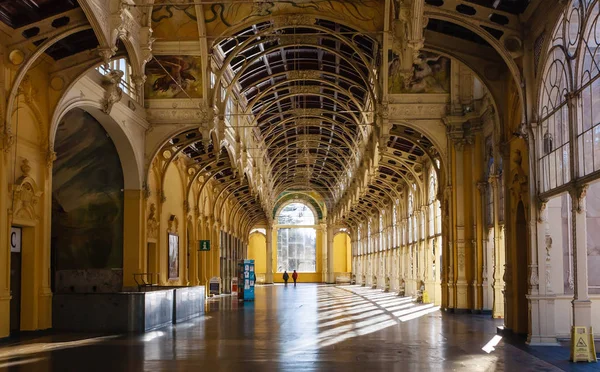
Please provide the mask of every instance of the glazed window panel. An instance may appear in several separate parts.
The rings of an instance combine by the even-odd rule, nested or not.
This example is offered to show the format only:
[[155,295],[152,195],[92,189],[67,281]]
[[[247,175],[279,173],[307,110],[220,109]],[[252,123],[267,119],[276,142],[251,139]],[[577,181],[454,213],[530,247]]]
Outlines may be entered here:
[[313,225],[316,223],[314,214],[311,209],[307,206],[301,203],[290,203],[281,210],[278,217],[278,224],[283,225]]
[[441,203],[438,201],[436,201],[435,204],[435,210],[436,218],[435,216],[436,222],[436,234],[440,234],[442,233],[442,229],[441,224],[442,226],[441,219]]
[[581,92],[581,104],[578,106],[579,110],[578,133],[577,138],[579,149],[579,175],[584,176],[600,169],[600,106],[600,80],[595,80]]
[[541,156],[539,160],[542,180],[542,191],[548,191],[567,183],[570,179],[570,174],[569,159],[570,155],[569,132],[568,125],[569,125],[567,104],[562,107],[544,120],[541,124],[542,136],[541,134],[540,152]]
[[588,273],[589,294],[600,294],[600,182],[596,182],[589,185],[586,195],[586,217]]
[[299,272],[316,272],[316,232],[314,228],[285,228],[278,230],[277,245],[277,272],[290,271],[295,270]]

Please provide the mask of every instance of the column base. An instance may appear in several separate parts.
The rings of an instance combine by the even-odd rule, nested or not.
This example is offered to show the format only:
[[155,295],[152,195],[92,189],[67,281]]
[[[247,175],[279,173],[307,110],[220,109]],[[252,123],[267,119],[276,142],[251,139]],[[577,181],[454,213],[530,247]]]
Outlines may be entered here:
[[10,301],[11,297],[8,292],[0,294],[0,338],[8,337],[10,334]]
[[573,310],[573,326],[584,327],[591,327],[591,300],[572,300]]

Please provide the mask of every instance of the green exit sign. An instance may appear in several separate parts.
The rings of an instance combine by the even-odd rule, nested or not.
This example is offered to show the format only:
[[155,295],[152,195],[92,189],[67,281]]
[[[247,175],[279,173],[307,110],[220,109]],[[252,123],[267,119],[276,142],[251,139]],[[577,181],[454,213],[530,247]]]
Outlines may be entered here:
[[199,243],[199,251],[210,251],[210,240],[200,240]]

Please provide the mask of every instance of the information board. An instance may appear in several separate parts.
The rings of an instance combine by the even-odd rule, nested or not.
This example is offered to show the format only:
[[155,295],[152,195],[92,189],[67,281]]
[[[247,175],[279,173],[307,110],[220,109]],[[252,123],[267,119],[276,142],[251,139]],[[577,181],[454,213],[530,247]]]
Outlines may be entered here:
[[220,293],[220,287],[221,281],[219,277],[212,277],[209,282],[209,294],[214,295],[219,295]]

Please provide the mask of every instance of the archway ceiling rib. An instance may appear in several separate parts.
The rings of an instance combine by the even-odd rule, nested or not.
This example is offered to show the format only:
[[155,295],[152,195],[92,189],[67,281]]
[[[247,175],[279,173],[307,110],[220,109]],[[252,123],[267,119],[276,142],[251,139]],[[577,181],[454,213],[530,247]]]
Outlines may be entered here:
[[348,204],[342,215],[342,220],[351,225],[355,225],[366,222],[370,218],[376,216],[378,211],[389,208],[395,200],[399,200],[404,205],[405,190],[415,184],[422,194],[423,189],[424,163],[434,163],[439,157],[439,153],[429,138],[417,130],[401,124],[395,124],[391,130],[387,145],[382,154],[374,177],[356,200]]
[[237,94],[254,126],[254,132],[261,144],[262,154],[271,173],[272,196],[285,191],[310,190],[319,193],[330,209],[341,196],[340,185],[346,183],[350,170],[355,169],[360,153],[359,147],[365,142],[371,123],[376,99],[375,88],[370,82],[377,81],[375,73],[379,58],[379,46],[375,40],[345,26],[318,18],[313,25],[299,26],[277,25],[267,22],[254,25],[238,33],[236,37],[221,40],[218,45],[223,53],[223,70],[228,69],[233,75],[223,84],[228,94]]
[[[194,129],[179,134],[173,137],[163,147],[160,152],[166,160],[162,168],[164,175],[168,166],[174,162],[181,155],[186,156],[190,162],[190,169],[194,169],[197,174],[191,175],[197,182],[201,182],[200,176],[214,180],[214,184],[219,188],[219,192],[226,188],[232,189],[231,185],[235,185],[235,191],[225,195],[226,199],[221,198],[214,202],[224,202],[233,198],[237,204],[242,206],[241,215],[259,221],[266,221],[266,217],[258,195],[252,195],[251,187],[246,177],[241,178],[233,172],[234,167],[226,150],[222,148],[219,153],[215,153],[212,141],[204,140],[199,130]],[[209,211],[201,211],[205,214]],[[195,186],[191,183],[190,187]]]

